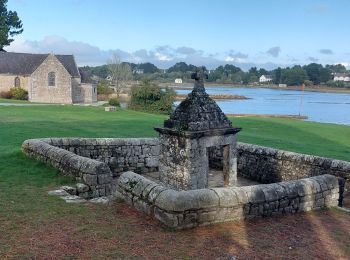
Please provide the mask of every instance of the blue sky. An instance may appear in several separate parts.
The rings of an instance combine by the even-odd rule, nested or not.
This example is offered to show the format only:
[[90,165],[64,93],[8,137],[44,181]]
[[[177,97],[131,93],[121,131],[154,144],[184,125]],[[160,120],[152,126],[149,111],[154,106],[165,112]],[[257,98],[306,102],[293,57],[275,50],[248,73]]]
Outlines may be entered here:
[[269,68],[314,62],[325,64],[341,63],[350,66],[350,20],[348,14],[350,7],[350,0],[240,0],[176,0],[170,1],[160,0],[9,0],[8,9],[17,11],[24,24],[24,31],[6,50],[21,52],[74,54],[79,65],[97,65],[106,63],[112,53],[116,53],[124,60],[134,62],[152,62],[165,69],[180,60],[197,65],[204,65],[210,68],[227,63],[237,65],[245,69],[254,66]]

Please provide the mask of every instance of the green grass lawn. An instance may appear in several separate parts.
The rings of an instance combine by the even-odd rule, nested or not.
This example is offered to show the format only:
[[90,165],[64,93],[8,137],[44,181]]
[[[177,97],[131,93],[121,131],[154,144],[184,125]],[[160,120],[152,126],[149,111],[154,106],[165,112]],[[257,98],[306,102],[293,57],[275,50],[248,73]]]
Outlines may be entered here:
[[0,98],[0,103],[31,103],[28,101],[24,100],[20,100],[8,99]]
[[[22,154],[20,147],[24,140],[31,138],[74,136],[85,137],[154,137],[158,134],[153,130],[153,126],[160,126],[167,116],[150,114],[126,110],[120,110],[114,113],[106,113],[102,107],[60,106],[52,105],[48,106],[12,107],[0,107],[0,241],[0,257],[27,258],[45,256],[50,256],[50,246],[58,244],[53,240],[61,236],[65,239],[64,228],[80,241],[92,236],[107,242],[109,237],[119,236],[120,239],[132,239],[134,234],[130,234],[127,230],[137,218],[133,210],[124,214],[115,209],[97,205],[69,205],[57,198],[47,197],[47,191],[66,183],[71,183],[70,179],[59,176],[56,170],[41,163],[30,159]],[[243,128],[239,135],[239,141],[251,143],[304,153],[336,158],[350,161],[350,127],[337,125],[313,123],[287,119],[265,118],[249,118],[233,118],[234,126]],[[51,230],[52,244],[48,245],[44,244],[45,238],[39,241],[35,240],[40,230]],[[110,250],[118,250],[111,258],[123,256],[130,257],[139,256],[143,254],[132,255],[127,248],[123,251],[111,245]],[[176,256],[189,257],[187,253],[182,251]],[[71,254],[69,250],[63,256],[69,258]],[[152,222],[151,227],[159,232],[164,232],[157,229]],[[103,212],[114,215],[109,218]],[[135,232],[144,232],[145,230],[135,230]],[[128,218],[128,214],[133,215],[132,219]],[[96,257],[104,256],[100,254]]]

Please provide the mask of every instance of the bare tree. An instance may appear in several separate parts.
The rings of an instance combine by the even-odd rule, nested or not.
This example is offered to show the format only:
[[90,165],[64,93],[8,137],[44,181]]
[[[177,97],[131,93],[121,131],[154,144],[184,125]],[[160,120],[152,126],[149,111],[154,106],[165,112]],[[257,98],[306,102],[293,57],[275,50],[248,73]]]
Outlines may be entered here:
[[108,62],[108,68],[110,75],[112,84],[114,85],[116,90],[117,96],[118,98],[121,91],[124,87],[125,89],[125,84],[128,80],[132,79],[132,73],[130,65],[126,63],[121,62],[121,60],[119,56],[114,53],[111,58]]

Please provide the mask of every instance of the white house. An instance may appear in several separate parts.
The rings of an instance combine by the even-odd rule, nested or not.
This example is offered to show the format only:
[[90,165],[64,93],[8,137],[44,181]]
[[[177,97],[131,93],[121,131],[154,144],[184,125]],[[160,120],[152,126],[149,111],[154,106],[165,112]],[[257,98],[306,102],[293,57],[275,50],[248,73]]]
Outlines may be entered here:
[[175,84],[182,84],[182,82],[183,82],[181,78],[176,78],[175,80]]
[[335,73],[334,76],[334,81],[339,81],[350,82],[350,75],[346,73]]
[[138,74],[141,75],[139,74],[144,74],[144,69],[135,69],[134,71],[133,69],[133,74]]
[[260,75],[259,82],[262,83],[271,82],[273,79],[271,75],[262,75],[261,77]]

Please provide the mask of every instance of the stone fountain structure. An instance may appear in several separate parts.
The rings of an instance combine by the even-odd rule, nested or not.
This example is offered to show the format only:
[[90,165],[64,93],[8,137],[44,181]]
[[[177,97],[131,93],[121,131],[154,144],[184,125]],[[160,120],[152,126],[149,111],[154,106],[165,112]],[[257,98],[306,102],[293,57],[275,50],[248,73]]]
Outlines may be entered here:
[[240,130],[240,128],[233,128],[231,122],[221,110],[214,100],[213,101],[205,91],[204,84],[204,78],[208,76],[203,71],[199,71],[191,75],[195,82],[193,90],[184,101],[181,102],[169,119],[164,122],[164,127],[154,128],[160,135],[160,146],[159,167],[160,181],[167,186],[179,190],[191,190],[204,188],[208,188],[209,164],[209,147],[222,147],[223,151],[223,172],[224,186],[228,187],[236,185],[237,179],[237,166],[236,135]]

